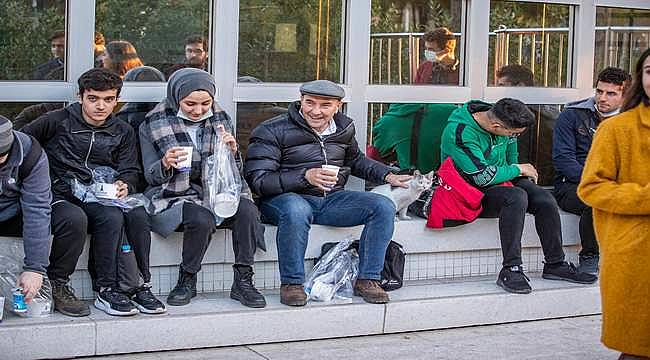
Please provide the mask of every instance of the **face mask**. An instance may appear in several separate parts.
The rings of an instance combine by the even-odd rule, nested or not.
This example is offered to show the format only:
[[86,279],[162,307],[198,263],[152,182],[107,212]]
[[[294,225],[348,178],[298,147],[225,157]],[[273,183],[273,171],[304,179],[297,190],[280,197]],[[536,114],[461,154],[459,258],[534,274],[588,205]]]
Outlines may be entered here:
[[596,106],[596,110],[601,117],[606,118],[613,116],[614,116],[620,113],[620,108],[617,109],[613,111],[607,113],[603,113],[599,111],[597,107]]
[[211,109],[207,112],[204,114],[197,120],[192,119],[188,116],[180,109],[179,110],[177,114],[177,117],[184,119],[189,121],[196,122],[202,121],[214,115],[212,109]]
[[425,59],[429,61],[435,61],[437,60],[436,53],[435,51],[429,50],[425,50],[424,53]]

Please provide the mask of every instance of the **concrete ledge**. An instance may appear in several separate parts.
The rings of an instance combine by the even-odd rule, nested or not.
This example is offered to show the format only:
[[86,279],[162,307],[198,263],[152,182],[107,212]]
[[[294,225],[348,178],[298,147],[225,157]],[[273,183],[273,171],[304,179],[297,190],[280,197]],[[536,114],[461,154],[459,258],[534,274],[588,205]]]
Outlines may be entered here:
[[[277,291],[265,291],[269,306],[264,309],[249,309],[228,298],[227,293],[201,294],[186,307],[170,307],[167,315],[139,315],[129,318],[110,317],[93,308],[89,318],[75,319],[56,314],[44,319],[25,319],[6,314],[6,319],[0,326],[0,352],[3,358],[48,358],[101,355],[108,354],[278,342],[424,330],[596,314],[600,313],[600,298],[598,285],[583,285],[543,280],[537,275],[531,275],[534,292],[529,295],[517,295],[506,293],[495,285],[493,276],[452,281],[430,281],[410,282],[402,289],[390,293],[392,301],[385,305],[366,304],[356,297],[349,304],[334,304],[312,303],[303,308],[290,308],[280,304]],[[147,336],[137,336],[144,331]]]
[[[430,229],[425,227],[426,220],[417,217],[412,220],[395,222],[394,240],[402,244],[407,253],[424,253],[500,249],[497,219],[479,219],[469,224],[447,229]],[[182,233],[174,233],[166,239],[154,233],[152,239],[150,262],[151,267],[177,265],[181,262]],[[319,256],[322,244],[326,242],[340,241],[348,237],[359,237],[363,227],[338,228],[319,225],[314,225],[311,230],[305,258],[312,259]],[[216,230],[202,263],[208,264],[234,263],[234,257],[230,230]],[[579,244],[578,217],[561,211],[563,242],[565,246]],[[255,261],[277,261],[276,226],[267,225],[265,233],[267,252],[257,251]],[[534,217],[527,214],[522,241],[522,247],[540,247],[540,242],[535,230]],[[77,264],[77,270],[87,270],[88,242]]]

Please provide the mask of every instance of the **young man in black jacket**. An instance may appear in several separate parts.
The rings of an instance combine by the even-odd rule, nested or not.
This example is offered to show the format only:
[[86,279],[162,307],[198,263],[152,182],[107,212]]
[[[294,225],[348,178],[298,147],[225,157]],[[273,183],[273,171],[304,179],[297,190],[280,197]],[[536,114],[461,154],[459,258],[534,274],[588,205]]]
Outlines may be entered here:
[[[73,270],[82,251],[88,229],[92,238],[91,255],[94,259],[95,285],[100,289],[94,306],[111,315],[132,315],[138,312],[156,313],[165,312],[164,305],[153,296],[148,285],[148,260],[150,243],[149,218],[142,206],[125,213],[118,207],[102,205],[96,202],[83,202],[74,196],[72,182],[78,181],[86,185],[91,183],[94,168],[109,167],[119,173],[114,183],[118,199],[134,192],[140,170],[134,130],[129,124],[115,118],[112,114],[123,83],[118,75],[106,69],[91,69],[79,77],[79,103],[74,103],[63,109],[50,112],[24,127],[23,131],[39,140],[49,157],[53,196],[52,223],[65,223],[64,241],[59,242],[65,245],[67,251],[58,258],[50,261],[66,263]],[[140,263],[146,258],[145,269],[141,269],[146,284],[137,290],[132,300],[117,289],[117,269],[116,252],[125,232]],[[77,301],[71,290],[65,285],[62,291],[55,291],[55,302],[59,296],[59,302],[73,302]]]
[[583,168],[597,128],[601,121],[607,118],[618,114],[622,105],[625,89],[631,80],[631,76],[622,69],[609,67],[602,70],[599,74],[594,97],[589,98],[569,103],[557,119],[553,133],[552,157],[555,170],[555,185],[554,194],[561,209],[580,216],[579,229],[582,248],[579,254],[579,271],[596,275],[598,271],[599,257],[599,249],[593,225],[592,209],[581,201],[577,195],[577,187],[581,177]]

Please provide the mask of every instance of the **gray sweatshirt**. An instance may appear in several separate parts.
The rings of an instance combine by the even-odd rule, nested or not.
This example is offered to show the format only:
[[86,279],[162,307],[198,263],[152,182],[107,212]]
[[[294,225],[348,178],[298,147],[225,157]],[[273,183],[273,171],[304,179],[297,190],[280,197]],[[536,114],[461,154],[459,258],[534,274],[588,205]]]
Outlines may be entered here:
[[14,131],[15,139],[7,159],[0,167],[0,223],[21,214],[23,219],[24,264],[23,270],[45,274],[49,256],[50,246],[50,237],[51,193],[48,161],[44,150],[29,175],[22,179],[18,178],[19,168],[31,148],[33,139],[25,134]]

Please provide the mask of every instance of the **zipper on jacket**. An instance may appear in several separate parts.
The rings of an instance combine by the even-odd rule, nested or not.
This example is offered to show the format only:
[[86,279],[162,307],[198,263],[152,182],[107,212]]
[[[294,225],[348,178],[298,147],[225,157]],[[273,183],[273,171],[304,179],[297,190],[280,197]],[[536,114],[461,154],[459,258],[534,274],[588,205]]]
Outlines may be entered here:
[[92,170],[89,168],[88,163],[89,157],[91,153],[94,141],[95,141],[95,131],[92,131],[91,135],[91,139],[87,154],[85,160],[85,166],[91,173],[91,178],[92,176]]

